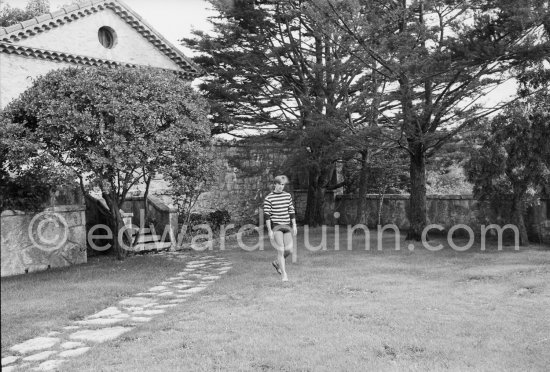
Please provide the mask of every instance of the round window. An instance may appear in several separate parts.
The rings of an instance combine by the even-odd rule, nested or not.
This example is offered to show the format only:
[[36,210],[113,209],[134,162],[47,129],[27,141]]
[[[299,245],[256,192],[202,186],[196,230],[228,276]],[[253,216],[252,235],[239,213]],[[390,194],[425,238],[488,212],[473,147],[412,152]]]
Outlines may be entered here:
[[98,38],[102,46],[109,49],[113,48],[116,43],[116,35],[115,31],[111,28],[107,26],[104,26],[98,29]]

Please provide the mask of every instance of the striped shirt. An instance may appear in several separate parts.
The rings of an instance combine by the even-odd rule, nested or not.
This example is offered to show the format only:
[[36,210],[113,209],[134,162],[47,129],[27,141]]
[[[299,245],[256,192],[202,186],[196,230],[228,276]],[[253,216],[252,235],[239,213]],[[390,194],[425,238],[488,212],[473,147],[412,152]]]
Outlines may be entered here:
[[264,213],[266,221],[270,219],[273,223],[280,224],[290,224],[291,219],[295,219],[295,211],[291,194],[283,191],[279,193],[271,192],[264,200]]

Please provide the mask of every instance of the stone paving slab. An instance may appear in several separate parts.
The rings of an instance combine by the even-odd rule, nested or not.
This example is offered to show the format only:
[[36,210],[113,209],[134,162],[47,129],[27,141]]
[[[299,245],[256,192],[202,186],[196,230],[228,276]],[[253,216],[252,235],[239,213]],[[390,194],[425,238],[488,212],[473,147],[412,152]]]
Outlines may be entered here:
[[122,305],[137,306],[149,304],[155,301],[155,300],[149,298],[139,297],[130,297],[132,298],[125,299],[120,301],[119,304]]
[[19,357],[15,356],[8,356],[1,359],[1,366],[3,367],[6,365],[13,363],[19,359]]
[[122,322],[125,319],[107,318],[95,318],[97,319],[92,319],[80,321],[75,322],[77,323],[77,324],[89,326],[98,325],[110,325]]
[[97,313],[87,317],[89,319],[99,318],[111,316],[120,314],[122,313],[118,308],[114,307],[109,307]]
[[59,357],[66,358],[70,357],[74,357],[79,356],[87,352],[90,348],[91,347],[80,347],[82,348],[73,349],[64,351],[59,353]]
[[65,360],[61,359],[56,359],[54,360],[49,360],[40,364],[35,370],[38,371],[53,371],[57,369]]
[[85,346],[85,344],[81,342],[71,341],[67,341],[69,342],[65,342],[60,345],[61,348],[66,350],[71,349],[80,348]]
[[25,361],[42,361],[47,359],[52,355],[56,353],[56,351],[44,351],[39,353],[31,355],[22,359]]
[[104,328],[96,330],[84,330],[78,331],[70,335],[69,338],[75,340],[79,340],[97,343],[101,343],[112,340],[117,338],[123,334],[133,329],[133,327],[123,327],[119,326],[117,327]]
[[[69,358],[75,358],[87,352],[93,345],[118,338],[123,334],[132,330],[140,323],[150,322],[155,315],[159,315],[185,302],[191,296],[202,291],[210,284],[221,277],[220,264],[223,270],[229,270],[231,266],[226,259],[213,256],[202,256],[202,258],[189,261],[183,271],[144,292],[138,293],[132,297],[121,300],[118,305],[109,307],[86,317],[82,320],[76,321],[71,325],[62,327],[62,332],[52,331],[48,333],[48,337],[38,337],[13,346],[9,349],[15,353],[2,358],[2,371],[9,372],[24,369],[30,369],[36,371],[54,371]],[[185,252],[165,252],[167,257],[178,259],[187,259]],[[123,321],[123,326],[112,326]]]
[[59,342],[60,340],[59,338],[45,337],[39,337],[32,339],[13,346],[9,349],[18,352],[22,354],[29,353],[29,352],[42,350],[50,348]]

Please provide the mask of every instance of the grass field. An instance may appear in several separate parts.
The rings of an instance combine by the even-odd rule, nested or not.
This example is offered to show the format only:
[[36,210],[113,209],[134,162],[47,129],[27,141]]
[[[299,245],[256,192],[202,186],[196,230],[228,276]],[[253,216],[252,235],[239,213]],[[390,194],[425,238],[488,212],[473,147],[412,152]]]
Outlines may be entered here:
[[[247,252],[231,243],[224,252],[213,252],[232,260],[233,269],[203,292],[176,308],[116,340],[96,346],[90,352],[61,366],[64,371],[261,371],[454,370],[548,370],[550,363],[550,252],[539,246],[515,251],[509,246],[500,251],[493,248],[481,253],[474,247],[466,252],[456,252],[448,247],[435,253],[418,247],[411,251],[401,242],[402,249],[396,252],[390,236],[385,237],[382,251],[376,250],[376,242],[372,239],[371,250],[365,251],[361,237],[354,238],[351,251],[346,250],[347,244],[341,235],[340,251],[335,251],[334,235],[329,232],[325,250],[314,252],[303,249],[303,238],[299,238],[298,261],[288,266],[290,282],[282,283],[270,264],[275,252],[271,250]],[[75,317],[90,314],[171,275],[177,268],[160,257],[135,257],[123,263],[92,263],[84,267],[2,280],[2,346],[36,335],[39,328],[50,329]],[[320,242],[318,233],[312,240],[312,245]]]

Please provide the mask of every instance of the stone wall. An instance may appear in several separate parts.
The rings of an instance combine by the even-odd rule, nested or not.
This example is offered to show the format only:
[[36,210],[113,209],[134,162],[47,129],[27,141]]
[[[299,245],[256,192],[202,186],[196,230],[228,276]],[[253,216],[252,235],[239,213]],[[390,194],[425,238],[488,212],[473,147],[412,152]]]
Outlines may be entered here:
[[87,262],[86,247],[86,236],[85,205],[83,199],[76,190],[55,193],[47,203],[46,207],[39,213],[28,213],[17,211],[3,211],[0,217],[1,229],[1,277],[8,276],[44,270],[51,268],[68,266]]
[[244,223],[257,223],[260,210],[264,198],[271,190],[273,177],[283,172],[288,154],[288,150],[278,146],[268,145],[233,146],[219,145],[215,147],[218,154],[216,164],[218,171],[215,182],[209,190],[201,195],[195,206],[195,211],[205,212],[225,209],[229,212],[233,222]]
[[[233,144],[229,145],[219,144],[213,147],[216,156],[212,166],[216,168],[216,175],[212,184],[198,199],[192,210],[193,213],[207,213],[219,210],[227,210],[231,217],[231,222],[239,224],[254,223],[259,222],[259,213],[265,197],[272,189],[271,185],[274,176],[283,173],[288,175],[292,182],[286,190],[294,194],[294,189],[292,184],[293,176],[286,171],[286,161],[290,149],[275,145],[256,144],[246,145]],[[161,177],[152,182],[149,193],[159,198],[167,205],[172,205],[169,186]],[[137,185],[132,192],[133,197],[143,195],[144,185]]]
[[[474,232],[479,233],[482,225],[497,224],[502,226],[511,222],[511,204],[509,200],[503,199],[497,203],[481,202],[475,199],[470,195],[429,195],[427,199],[427,212],[428,224],[440,224],[446,231],[456,224],[464,224],[470,226]],[[373,228],[378,224],[378,213],[379,199],[378,195],[367,195],[367,201],[366,212],[360,221],[355,220],[357,201],[357,195],[336,195],[334,201],[335,209],[340,215],[335,222],[342,225],[361,223]],[[540,205],[528,208],[525,215],[526,226],[531,239],[535,242],[545,242],[550,244],[550,216],[548,210],[550,200],[543,200]],[[409,228],[409,222],[407,216],[409,205],[409,195],[386,195],[383,201],[381,217],[381,225],[394,224],[404,230]]]

